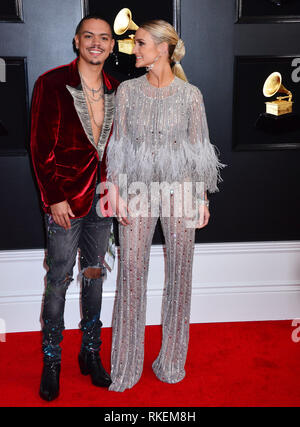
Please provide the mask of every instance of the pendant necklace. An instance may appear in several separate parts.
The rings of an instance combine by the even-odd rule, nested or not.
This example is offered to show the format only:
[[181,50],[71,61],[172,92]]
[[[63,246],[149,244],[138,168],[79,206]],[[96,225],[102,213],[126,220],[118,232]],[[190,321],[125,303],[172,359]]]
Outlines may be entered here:
[[[102,99],[104,100],[104,91],[100,90],[104,88],[102,82],[101,85],[99,89],[92,89],[88,87],[81,74],[79,72],[81,80],[83,91],[85,95],[88,104],[90,108],[92,121],[98,129],[102,129],[102,123],[97,123],[95,119],[93,111],[92,104],[98,102]],[[100,92],[99,98],[97,99],[91,98],[91,97],[87,91],[87,89],[93,92],[93,96],[95,92],[96,93]]]

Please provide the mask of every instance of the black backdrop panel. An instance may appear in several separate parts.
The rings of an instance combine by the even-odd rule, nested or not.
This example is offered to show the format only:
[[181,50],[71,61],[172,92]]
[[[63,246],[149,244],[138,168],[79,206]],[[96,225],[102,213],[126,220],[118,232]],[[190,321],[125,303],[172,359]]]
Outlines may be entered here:
[[244,23],[259,22],[263,23],[270,22],[285,22],[292,21],[296,22],[300,20],[300,5],[299,0],[237,0],[238,14],[238,22]]
[[[220,150],[222,161],[228,165],[222,172],[223,181],[220,185],[220,193],[210,195],[211,203],[210,207],[211,213],[210,223],[205,229],[197,231],[195,239],[199,242],[218,242],[300,240],[300,229],[297,217],[300,210],[300,150],[236,151],[232,149],[232,128],[234,77],[234,56],[282,55],[297,56],[299,52],[300,24],[286,23],[273,25],[265,24],[235,24],[236,2],[225,0],[188,0],[181,3],[181,20],[182,38],[185,42],[187,50],[183,63],[185,71],[191,83],[199,87],[204,97],[211,140]],[[291,206],[286,206],[286,200],[291,201]],[[245,99],[244,110],[248,107]]]
[[22,0],[1,0],[0,5],[0,22],[21,22],[23,21]]
[[[211,217],[209,226],[196,232],[196,242],[218,242],[300,240],[299,214],[300,208],[300,150],[236,151],[232,149],[232,115],[234,71],[234,56],[282,55],[297,56],[299,52],[300,25],[289,23],[270,25],[235,24],[236,12],[236,0],[181,0],[181,34],[186,46],[187,53],[183,61],[184,68],[190,82],[198,86],[203,93],[207,114],[211,140],[220,150],[222,161],[229,166],[221,172],[224,180],[220,187],[220,193],[211,196]],[[0,23],[0,54],[5,57],[27,57],[29,97],[36,78],[48,69],[70,62],[74,58],[72,44],[75,28],[82,16],[81,0],[52,0],[47,2],[38,0],[23,0],[25,22],[20,24],[14,23]],[[0,250],[42,248],[45,244],[43,218],[40,206],[40,198],[33,175],[29,155],[0,157]],[[160,17],[166,0],[162,0],[158,11]],[[139,19],[133,9],[133,20],[139,25]],[[155,242],[160,243],[160,235]],[[106,4],[99,0],[98,4]]]
[[[293,73],[296,69],[292,65],[294,57],[287,56],[285,57],[241,56],[243,57],[236,57],[235,66],[234,89],[233,123],[234,129],[234,147],[238,149],[252,150],[285,149],[300,149],[300,86],[298,81],[293,78]],[[263,87],[267,78],[274,72],[280,72],[282,79],[282,84],[287,90],[291,91],[293,98],[292,113],[279,116],[266,114],[266,102],[274,101],[278,97],[286,96],[286,93],[279,92],[268,98],[263,95]]]
[[27,79],[27,75],[26,58],[16,58],[2,57],[5,63],[6,72],[5,73],[5,81],[0,82],[0,155],[12,155],[25,154],[28,147],[28,102]]

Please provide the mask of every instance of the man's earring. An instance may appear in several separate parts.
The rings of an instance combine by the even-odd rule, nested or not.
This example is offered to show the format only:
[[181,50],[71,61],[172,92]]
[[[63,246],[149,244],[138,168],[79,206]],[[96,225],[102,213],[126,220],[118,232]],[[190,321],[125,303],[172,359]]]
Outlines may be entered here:
[[119,64],[118,57],[116,53],[112,52],[112,54],[114,57],[115,61],[115,65],[118,66]]

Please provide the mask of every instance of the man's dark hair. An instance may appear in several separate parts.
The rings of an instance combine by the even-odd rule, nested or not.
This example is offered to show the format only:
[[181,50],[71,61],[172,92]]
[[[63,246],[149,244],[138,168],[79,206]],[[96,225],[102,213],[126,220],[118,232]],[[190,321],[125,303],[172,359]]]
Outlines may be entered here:
[[81,20],[77,26],[76,29],[75,34],[78,34],[80,31],[83,23],[87,20],[92,19],[96,19],[101,20],[107,23],[109,26],[111,30],[111,34],[113,34],[112,28],[110,23],[105,19],[101,16],[96,14],[91,14],[87,15],[83,18]]
[[[75,31],[75,35],[79,34],[81,30],[83,23],[88,20],[92,19],[96,19],[101,20],[105,22],[109,25],[111,32],[112,38],[113,36],[113,32],[111,24],[105,19],[101,16],[96,14],[89,14],[82,18],[78,25],[77,26]],[[73,48],[74,52],[78,55],[79,53],[77,49],[76,50],[75,40],[73,37]]]

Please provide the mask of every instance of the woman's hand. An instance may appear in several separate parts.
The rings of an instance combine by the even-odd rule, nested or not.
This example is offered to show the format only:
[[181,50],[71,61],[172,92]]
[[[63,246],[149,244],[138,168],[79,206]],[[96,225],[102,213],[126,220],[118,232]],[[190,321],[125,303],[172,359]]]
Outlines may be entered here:
[[210,216],[209,208],[206,205],[200,204],[199,209],[199,219],[196,225],[196,229],[200,229],[205,227],[208,224]]
[[116,211],[116,215],[118,222],[124,226],[126,226],[130,224],[129,218],[129,211],[127,205],[123,199],[119,196],[118,199]]
[[129,225],[130,223],[128,216],[129,218],[129,211],[126,203],[121,197],[119,193],[118,188],[114,185],[110,185],[109,188],[109,197],[112,209],[119,223],[125,226]]

